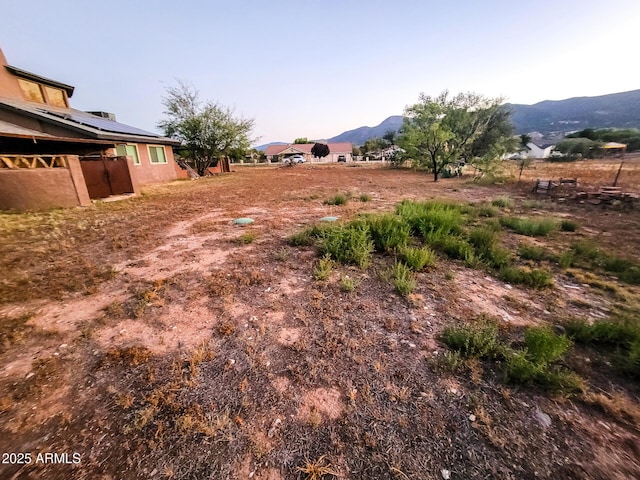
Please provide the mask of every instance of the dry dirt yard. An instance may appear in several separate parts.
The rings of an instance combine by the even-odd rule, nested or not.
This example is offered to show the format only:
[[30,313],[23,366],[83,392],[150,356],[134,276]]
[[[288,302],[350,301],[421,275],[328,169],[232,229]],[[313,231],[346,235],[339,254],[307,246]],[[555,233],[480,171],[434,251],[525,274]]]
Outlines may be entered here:
[[[413,479],[640,478],[640,392],[637,381],[620,373],[600,352],[577,344],[563,362],[583,378],[583,390],[565,394],[504,382],[499,360],[454,357],[440,338],[444,327],[488,317],[499,324],[501,333],[518,342],[526,325],[562,325],[569,317],[600,321],[621,309],[638,315],[640,288],[607,275],[595,277],[548,262],[554,286],[539,290],[507,284],[485,268],[470,268],[441,254],[435,267],[417,274],[417,286],[409,296],[397,294],[389,279],[393,255],[375,254],[368,268],[336,264],[327,280],[313,278],[319,255],[313,246],[291,246],[287,239],[329,215],[348,221],[363,212],[392,212],[400,200],[448,199],[494,208],[498,215],[550,216],[577,222],[576,232],[558,231],[540,240],[504,231],[501,242],[515,252],[522,243],[542,246],[557,254],[577,240],[591,239],[606,251],[639,261],[640,209],[624,210],[532,197],[530,177],[586,176],[592,165],[582,164],[537,164],[525,172],[526,182],[480,186],[463,177],[432,182],[429,174],[369,166],[238,167],[229,175],[148,188],[141,197],[79,209],[29,214],[0,214],[0,442],[2,479]],[[628,190],[640,190],[640,165],[628,161],[619,182]],[[599,162],[602,173],[586,182],[610,184],[618,162]],[[342,192],[349,197],[346,205],[327,205],[322,202]],[[241,227],[232,223],[238,217],[252,217],[255,223]],[[489,207],[496,197],[511,199],[504,207]]]

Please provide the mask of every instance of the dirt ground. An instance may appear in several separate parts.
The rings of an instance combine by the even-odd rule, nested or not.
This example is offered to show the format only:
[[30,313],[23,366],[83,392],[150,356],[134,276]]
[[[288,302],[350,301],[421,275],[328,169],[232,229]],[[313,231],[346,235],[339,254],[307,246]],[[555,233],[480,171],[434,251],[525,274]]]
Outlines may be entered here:
[[[137,198],[83,208],[28,214],[1,214],[0,343],[0,479],[265,479],[326,478],[371,479],[512,478],[640,478],[639,384],[620,375],[595,352],[577,349],[571,360],[585,379],[591,396],[571,397],[504,385],[497,365],[475,363],[456,373],[442,367],[446,349],[438,338],[444,326],[485,315],[496,319],[516,338],[524,325],[557,324],[570,317],[603,319],[622,304],[636,308],[640,289],[607,279],[615,288],[603,290],[577,280],[554,266],[554,288],[540,291],[506,284],[487,273],[443,258],[433,270],[419,274],[417,291],[403,299],[388,282],[389,256],[377,255],[368,269],[339,265],[326,281],[313,280],[318,254],[313,247],[290,247],[286,238],[328,216],[350,219],[363,212],[390,212],[400,200],[448,199],[476,203],[509,196],[514,214],[572,219],[581,225],[577,232],[558,232],[544,244],[558,252],[577,239],[589,238],[616,254],[640,261],[640,208],[622,210],[531,195],[533,178],[577,177],[585,190],[610,183],[621,162],[614,160],[549,164],[537,163],[525,170],[522,181],[483,186],[466,177],[432,182],[429,174],[364,165],[302,165],[290,168],[240,166],[227,175],[148,188]],[[628,191],[640,192],[640,160],[628,159],[618,181]],[[326,205],[322,202],[341,192],[350,198],[345,206]],[[513,235],[504,238],[506,246],[540,242]],[[355,290],[345,292],[340,283],[347,276],[355,281]],[[238,217],[251,217],[255,223],[243,226],[232,223]]]

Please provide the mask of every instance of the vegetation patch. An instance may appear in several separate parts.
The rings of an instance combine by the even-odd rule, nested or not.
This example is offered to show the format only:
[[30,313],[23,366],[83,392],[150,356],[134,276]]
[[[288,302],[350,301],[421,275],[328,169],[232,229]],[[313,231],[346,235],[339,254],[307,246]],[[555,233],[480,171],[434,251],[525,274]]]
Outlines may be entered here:
[[547,269],[532,269],[525,267],[520,267],[508,266],[503,268],[499,272],[499,277],[504,281],[508,283],[523,285],[536,289],[541,289],[548,288],[553,286],[553,276]]
[[413,292],[416,287],[416,281],[413,273],[410,268],[401,262],[396,262],[393,267],[392,272],[393,277],[392,281],[396,291],[401,295],[406,296]]
[[427,247],[419,248],[407,247],[399,250],[399,257],[402,262],[413,271],[417,272],[429,267],[435,266],[436,260],[436,255],[434,251]]
[[533,237],[542,236],[547,236],[558,229],[558,225],[555,220],[546,218],[538,220],[522,217],[504,217],[499,220],[501,224],[519,234]]
[[328,205],[332,205],[337,206],[346,204],[348,200],[347,196],[343,194],[337,194],[335,196],[325,200],[322,204]]

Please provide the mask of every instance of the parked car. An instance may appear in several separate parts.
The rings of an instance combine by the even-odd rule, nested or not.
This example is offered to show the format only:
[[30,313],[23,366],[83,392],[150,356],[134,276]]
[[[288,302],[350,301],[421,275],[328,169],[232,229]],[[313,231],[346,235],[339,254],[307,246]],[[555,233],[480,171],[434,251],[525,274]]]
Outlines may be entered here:
[[346,162],[346,156],[344,155],[339,155],[337,161],[340,162]]
[[305,160],[304,156],[297,154],[299,155],[294,155],[285,159],[285,162],[294,163],[304,163],[306,162],[306,158]]

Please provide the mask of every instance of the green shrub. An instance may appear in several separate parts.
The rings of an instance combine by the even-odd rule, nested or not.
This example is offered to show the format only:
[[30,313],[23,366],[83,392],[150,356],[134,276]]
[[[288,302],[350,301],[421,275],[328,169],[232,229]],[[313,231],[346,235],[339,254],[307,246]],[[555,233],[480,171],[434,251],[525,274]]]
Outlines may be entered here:
[[363,202],[368,202],[372,200],[372,196],[368,194],[361,194],[359,197],[360,201]]
[[412,248],[408,247],[400,250],[400,258],[404,264],[414,271],[420,271],[425,268],[434,266],[436,262],[436,256],[434,251],[427,247],[421,248]]
[[548,254],[545,248],[528,244],[521,244],[518,251],[518,255],[523,259],[528,260],[540,261],[548,258]]
[[497,216],[497,212],[492,206],[486,205],[482,205],[477,208],[477,215],[481,217],[493,217]]
[[340,283],[340,287],[343,292],[350,292],[356,289],[356,283],[353,279],[348,276],[343,275],[341,278]]
[[414,291],[416,287],[416,282],[413,273],[409,267],[400,262],[396,262],[393,267],[392,271],[393,277],[393,284],[397,292],[404,296],[405,296]]
[[442,341],[451,349],[459,352],[466,357],[495,358],[502,357],[505,353],[505,348],[501,343],[499,337],[499,333],[497,324],[482,318],[474,323],[468,323],[458,326],[449,326],[445,328],[441,336]]
[[403,218],[392,214],[387,214],[368,217],[367,221],[376,250],[380,252],[385,252],[405,246],[410,238],[410,227]]
[[470,232],[468,240],[469,244],[474,247],[476,256],[480,261],[493,268],[499,269],[509,264],[511,260],[511,255],[509,251],[499,246],[499,237],[498,232],[489,227],[481,227],[475,229]]
[[499,197],[493,200],[492,200],[491,204],[496,207],[503,208],[509,208],[513,207],[513,200],[508,197]]
[[501,269],[499,273],[499,276],[503,281],[514,284],[521,284],[532,288],[539,289],[547,288],[553,286],[553,276],[548,270],[542,269],[530,269],[522,267],[510,267],[508,266]]
[[503,217],[500,221],[502,225],[516,232],[516,233],[528,236],[547,236],[558,228],[557,222],[552,219],[545,219],[537,220],[521,217]]
[[554,362],[562,358],[569,348],[571,344],[570,340],[564,335],[558,335],[549,327],[534,327],[528,328],[525,332],[525,344],[528,357],[536,364],[542,364],[546,365]]
[[568,232],[575,232],[578,228],[579,227],[577,223],[577,222],[570,220],[562,220],[560,224],[560,227],[561,231]]
[[560,267],[564,269],[572,267],[574,263],[575,259],[575,252],[572,250],[568,250],[564,252],[563,252],[558,259],[558,263]]
[[544,364],[539,364],[532,361],[528,358],[526,351],[520,351],[510,354],[504,363],[503,370],[506,382],[512,384],[518,385],[533,386],[535,385],[551,391],[576,393],[584,390],[584,384],[581,378],[574,373],[554,367],[550,368]]
[[374,246],[370,236],[369,228],[366,223],[358,222],[359,223],[348,224],[344,226],[335,226],[321,230],[319,234],[320,255],[328,255],[337,262],[345,264],[355,264],[362,268],[368,266],[371,260],[371,255],[374,250]]
[[317,280],[327,280],[329,277],[333,269],[333,261],[328,254],[318,260],[316,267],[314,270],[314,278]]
[[396,209],[396,213],[405,219],[410,226],[413,233],[419,233],[424,236],[431,232],[438,230],[453,234],[458,234],[462,233],[462,226],[465,220],[462,212],[468,212],[473,208],[458,204],[437,201],[425,202],[414,202],[405,200],[398,205]]
[[325,200],[322,204],[329,205],[344,205],[347,203],[348,199],[346,195],[342,194],[338,194],[333,197]]

